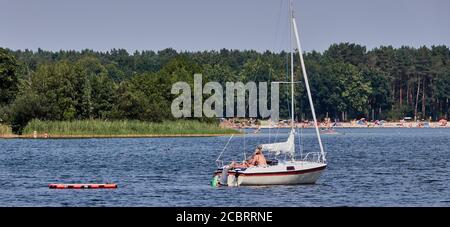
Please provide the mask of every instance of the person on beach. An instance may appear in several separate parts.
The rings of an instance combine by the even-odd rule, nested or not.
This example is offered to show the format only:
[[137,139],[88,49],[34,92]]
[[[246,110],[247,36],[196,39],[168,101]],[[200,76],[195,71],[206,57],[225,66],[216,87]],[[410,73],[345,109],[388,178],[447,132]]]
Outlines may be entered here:
[[254,152],[252,156],[243,163],[241,164],[237,163],[234,161],[230,164],[229,168],[233,169],[234,168],[246,168],[254,166],[267,166],[267,161],[263,153],[262,152],[262,146],[260,145],[258,145]]

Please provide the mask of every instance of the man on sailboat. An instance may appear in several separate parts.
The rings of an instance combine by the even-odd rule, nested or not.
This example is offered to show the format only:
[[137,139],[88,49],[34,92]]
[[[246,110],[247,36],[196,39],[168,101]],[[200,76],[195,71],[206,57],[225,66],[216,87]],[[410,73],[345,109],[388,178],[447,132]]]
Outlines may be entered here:
[[237,163],[234,161],[229,165],[224,167],[222,170],[222,173],[220,178],[216,176],[213,180],[212,183],[214,185],[227,185],[227,181],[228,171],[233,169],[240,168],[246,168],[254,166],[267,166],[267,161],[262,152],[262,145],[258,145],[254,153],[251,157],[241,164]]
[[234,160],[230,165],[230,167],[231,169],[236,168],[246,168],[254,166],[267,166],[267,161],[263,153],[262,152],[262,146],[260,145],[258,145],[255,151],[251,157],[242,164],[236,163]]

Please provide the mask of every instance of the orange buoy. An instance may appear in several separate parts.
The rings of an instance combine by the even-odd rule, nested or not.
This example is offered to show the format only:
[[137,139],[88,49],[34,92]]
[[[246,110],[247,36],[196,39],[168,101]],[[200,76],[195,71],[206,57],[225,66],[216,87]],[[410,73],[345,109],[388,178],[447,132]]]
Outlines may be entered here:
[[47,186],[51,189],[113,189],[117,188],[117,184],[50,184]]

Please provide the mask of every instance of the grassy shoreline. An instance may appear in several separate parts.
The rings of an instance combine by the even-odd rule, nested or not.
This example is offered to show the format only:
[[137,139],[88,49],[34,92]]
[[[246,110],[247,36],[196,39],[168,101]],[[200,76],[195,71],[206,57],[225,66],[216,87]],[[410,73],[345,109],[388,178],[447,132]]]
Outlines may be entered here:
[[219,127],[218,123],[212,123],[184,120],[170,121],[166,121],[159,123],[147,122],[132,120],[120,120],[114,121],[92,120],[68,121],[50,121],[32,120],[25,128],[22,135],[15,135],[5,128],[0,131],[6,133],[0,133],[0,138],[110,138],[115,137],[119,138],[160,137],[190,137],[215,136],[235,134],[240,132],[233,129]]
[[7,135],[13,135],[13,134],[11,129],[12,128],[7,125],[0,124],[0,136]]
[[[222,136],[243,133],[236,129],[222,127],[217,123],[210,123],[185,120],[169,121],[165,121],[161,123],[155,123],[132,120],[107,121],[99,120],[65,121],[48,121],[32,120],[24,130],[22,135],[13,134],[10,127],[6,125],[0,124],[0,138],[4,139],[25,138],[51,138],[55,139],[98,138],[144,138],[167,137],[203,137]],[[351,124],[347,122],[335,128],[386,128],[390,129],[399,128],[419,128],[414,124],[409,123],[401,126],[399,122],[390,122],[382,126],[373,126],[371,127]],[[438,123],[430,123],[430,128],[450,128],[450,125],[444,126],[438,126]],[[250,129],[255,127],[245,127]]]

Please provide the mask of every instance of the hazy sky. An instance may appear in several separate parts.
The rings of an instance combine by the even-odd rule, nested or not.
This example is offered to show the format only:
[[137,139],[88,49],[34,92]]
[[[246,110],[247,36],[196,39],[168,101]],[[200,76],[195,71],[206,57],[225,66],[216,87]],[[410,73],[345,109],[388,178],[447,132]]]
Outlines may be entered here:
[[[235,49],[275,50],[286,49],[288,42],[287,0],[110,0],[0,0],[0,46],[12,49],[31,49],[35,50],[39,47],[48,50],[73,49],[78,50],[86,48],[103,51],[115,48],[124,48],[131,52],[135,50],[158,50],[171,47],[177,50],[206,50],[226,48]],[[450,47],[450,0],[294,0],[295,11],[300,29],[303,48],[307,51],[313,50],[324,51],[331,43],[342,42],[354,42],[366,45],[369,49],[381,45],[392,45],[396,47],[403,45],[415,46],[444,44]]]

